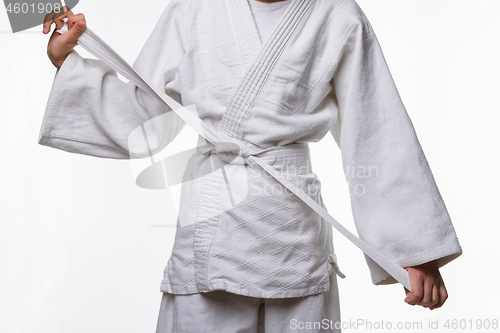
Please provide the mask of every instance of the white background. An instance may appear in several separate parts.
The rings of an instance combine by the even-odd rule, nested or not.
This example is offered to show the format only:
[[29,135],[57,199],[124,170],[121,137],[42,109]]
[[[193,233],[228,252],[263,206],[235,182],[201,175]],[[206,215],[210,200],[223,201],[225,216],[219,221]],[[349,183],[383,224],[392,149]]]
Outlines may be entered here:
[[[157,225],[175,224],[176,213],[167,190],[145,190],[136,186],[130,161],[110,160],[72,154],[38,145],[37,138],[55,70],[45,54],[49,36],[41,34],[41,25],[24,33],[12,34],[5,11],[0,12],[0,71],[0,327],[0,332],[19,333],[154,332],[160,300],[160,281],[173,244],[175,228]],[[341,268],[348,278],[339,281],[343,321],[363,319],[374,322],[422,322],[425,333],[428,322],[438,320],[442,331],[446,320],[500,319],[497,295],[499,240],[498,194],[499,180],[498,98],[500,67],[500,48],[498,43],[500,2],[495,0],[466,1],[462,0],[357,0],[373,25],[402,98],[413,122],[455,226],[464,254],[441,270],[450,296],[444,307],[434,311],[405,304],[402,285],[373,286],[362,253],[335,231],[335,247]],[[107,1],[83,0],[73,11],[86,13],[88,25],[131,64],[135,59],[169,1]],[[314,168],[323,183],[323,195],[329,212],[354,231],[347,188],[343,178],[339,151],[330,135],[312,146]],[[194,141],[196,136],[186,128],[175,143],[182,149],[183,140]],[[382,331],[360,326],[343,332]],[[453,331],[479,332],[492,330],[465,329]],[[76,47],[81,55],[90,57],[82,48]]]

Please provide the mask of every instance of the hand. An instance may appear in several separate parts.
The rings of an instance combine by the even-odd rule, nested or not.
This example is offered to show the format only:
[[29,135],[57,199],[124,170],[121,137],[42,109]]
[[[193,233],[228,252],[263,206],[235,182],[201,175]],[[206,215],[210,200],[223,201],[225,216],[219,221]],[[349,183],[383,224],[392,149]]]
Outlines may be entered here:
[[416,305],[420,305],[431,310],[441,307],[448,297],[447,291],[437,265],[437,261],[432,261],[421,265],[404,268],[409,272],[411,293],[405,288],[406,295],[405,302],[413,306]]
[[[50,32],[52,23],[54,23],[56,28],[53,33],[48,43],[47,50],[48,57],[56,68],[60,68],[69,54],[77,44],[76,42],[79,37],[86,29],[86,22],[84,14],[73,14],[67,7],[63,7],[64,13],[51,12],[46,17],[43,26],[43,33],[46,34]],[[63,18],[68,18],[67,22],[68,26],[68,32],[61,34],[55,31],[62,28],[64,23]]]

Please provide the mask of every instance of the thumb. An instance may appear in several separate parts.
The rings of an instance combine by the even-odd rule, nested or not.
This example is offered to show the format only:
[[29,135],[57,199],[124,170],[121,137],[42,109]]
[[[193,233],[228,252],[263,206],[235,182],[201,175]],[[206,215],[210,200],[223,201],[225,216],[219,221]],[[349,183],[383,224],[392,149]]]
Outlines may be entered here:
[[69,30],[61,36],[65,42],[72,45],[75,44],[77,40],[80,36],[86,29],[86,23],[83,21],[77,21],[70,30]]

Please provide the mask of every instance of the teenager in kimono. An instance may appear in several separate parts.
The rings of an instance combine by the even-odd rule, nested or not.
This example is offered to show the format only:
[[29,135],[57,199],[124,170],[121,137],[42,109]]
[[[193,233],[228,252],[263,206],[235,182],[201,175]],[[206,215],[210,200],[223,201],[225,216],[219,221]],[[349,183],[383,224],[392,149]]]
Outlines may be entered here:
[[[133,66],[142,77],[183,105],[195,105],[200,118],[217,129],[257,149],[279,146],[280,150],[262,154],[274,167],[302,169],[294,177],[303,187],[314,186],[319,190],[311,196],[322,205],[319,180],[311,168],[308,142],[320,141],[328,132],[334,137],[341,151],[346,180],[363,186],[365,194],[351,196],[353,216],[359,236],[409,272],[412,293],[406,291],[405,303],[435,309],[441,307],[448,297],[439,269],[463,253],[453,226],[413,127],[395,86],[376,36],[366,16],[354,0],[171,0]],[[162,300],[156,332],[294,332],[293,323],[323,323],[307,332],[340,332],[338,325],[323,325],[325,320],[340,322],[337,275],[342,277],[333,248],[331,226],[294,196],[267,193],[251,194],[231,210],[211,215],[222,187],[217,182],[183,188],[174,246],[161,283]],[[54,32],[49,41],[48,56],[57,69],[39,137],[39,144],[71,152],[104,158],[131,159],[128,137],[133,130],[156,116],[166,115],[169,119],[154,150],[162,148],[173,140],[185,124],[165,103],[141,90],[134,83],[119,81],[115,71],[99,60],[82,58],[73,48],[86,27],[85,15],[68,12],[44,24],[44,33],[48,33],[53,22],[59,30],[67,17],[69,31],[63,34]],[[398,281],[365,255],[374,285],[392,284]],[[378,176],[357,178],[351,168],[376,165]],[[249,177],[262,187],[269,181],[248,168]]]

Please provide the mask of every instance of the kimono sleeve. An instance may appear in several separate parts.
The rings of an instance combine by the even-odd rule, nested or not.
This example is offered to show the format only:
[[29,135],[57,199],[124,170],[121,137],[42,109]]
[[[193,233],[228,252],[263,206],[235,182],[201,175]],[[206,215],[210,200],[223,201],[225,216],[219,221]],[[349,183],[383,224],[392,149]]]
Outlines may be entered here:
[[[353,218],[359,236],[402,267],[416,266],[437,259],[439,268],[461,255],[462,251],[450,218],[412,124],[395,85],[377,38],[367,22],[363,28],[353,28],[345,46],[338,67],[332,80],[333,92],[339,116],[330,131],[340,148],[345,176],[349,186]],[[373,284],[380,285],[398,282],[365,254]]]
[[[38,140],[39,144],[70,152],[104,158],[125,159],[146,156],[161,149],[171,142],[186,124],[159,98],[144,91],[131,82],[124,82],[118,78],[117,73],[100,60],[83,58],[73,49],[56,74],[46,108]],[[181,94],[178,85],[176,68],[185,54],[185,31],[182,27],[182,12],[179,1],[173,0],[166,8],[135,62],[133,67],[149,83],[181,103]],[[147,143],[144,135],[131,136],[132,132],[136,133],[148,123]]]

